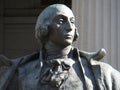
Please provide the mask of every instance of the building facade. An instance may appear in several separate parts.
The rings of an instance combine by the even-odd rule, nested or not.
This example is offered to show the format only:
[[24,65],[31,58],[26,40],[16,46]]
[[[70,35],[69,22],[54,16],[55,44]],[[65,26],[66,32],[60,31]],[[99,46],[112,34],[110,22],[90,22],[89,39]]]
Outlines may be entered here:
[[63,3],[71,7],[76,17],[76,25],[79,31],[79,38],[77,42],[74,44],[81,49],[86,51],[93,52],[98,50],[101,48],[105,48],[107,52],[107,54],[104,59],[103,61],[108,63],[112,65],[115,68],[120,71],[120,39],[120,10],[120,0],[19,0],[21,1],[13,0],[0,0],[0,54],[4,54],[7,56],[11,58],[15,58],[24,55],[28,54],[36,50],[38,50],[39,46],[35,38],[34,37],[34,29],[37,17],[42,10],[47,6],[54,3]]
[[100,49],[101,48],[105,48],[107,52],[107,54],[104,59],[103,61],[108,63],[112,65],[112,66],[120,71],[120,35],[120,0],[74,0],[72,3],[72,7],[74,14],[75,12],[76,20],[76,24],[79,30],[80,36],[80,37],[77,43],[77,46],[79,46],[79,48],[87,51],[96,51]]

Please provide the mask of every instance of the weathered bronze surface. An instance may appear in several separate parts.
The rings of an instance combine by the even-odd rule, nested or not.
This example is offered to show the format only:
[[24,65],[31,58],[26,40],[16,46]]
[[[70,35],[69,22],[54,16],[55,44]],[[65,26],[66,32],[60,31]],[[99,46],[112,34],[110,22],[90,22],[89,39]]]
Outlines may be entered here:
[[66,6],[62,4],[53,4],[55,5],[48,6],[39,16],[37,20],[35,30],[35,37],[37,38],[40,45],[40,50],[33,53],[29,55],[24,56],[14,59],[10,60],[2,55],[0,57],[0,90],[120,90],[120,73],[114,69],[109,65],[99,61],[104,57],[105,53],[105,51],[106,50],[102,49],[97,52],[91,52],[91,53],[80,50],[76,48],[72,47],[72,43],[79,37],[77,29],[75,25],[75,18],[73,12]]

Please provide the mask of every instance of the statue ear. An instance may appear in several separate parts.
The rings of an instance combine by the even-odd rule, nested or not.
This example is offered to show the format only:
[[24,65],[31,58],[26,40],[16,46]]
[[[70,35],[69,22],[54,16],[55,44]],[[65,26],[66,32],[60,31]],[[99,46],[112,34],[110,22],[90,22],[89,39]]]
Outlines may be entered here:
[[48,26],[46,25],[40,25],[35,31],[35,37],[38,41],[41,47],[45,44],[48,38],[47,39],[48,31]]
[[78,39],[79,35],[77,27],[75,29],[75,33],[73,41],[76,41]]

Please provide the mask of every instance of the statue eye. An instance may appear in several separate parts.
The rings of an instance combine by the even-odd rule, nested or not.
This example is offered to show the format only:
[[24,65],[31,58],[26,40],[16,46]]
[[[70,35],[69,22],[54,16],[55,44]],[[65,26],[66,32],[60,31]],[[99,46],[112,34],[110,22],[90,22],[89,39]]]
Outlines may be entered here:
[[62,24],[64,21],[65,20],[61,18],[57,20],[57,22],[58,24]]

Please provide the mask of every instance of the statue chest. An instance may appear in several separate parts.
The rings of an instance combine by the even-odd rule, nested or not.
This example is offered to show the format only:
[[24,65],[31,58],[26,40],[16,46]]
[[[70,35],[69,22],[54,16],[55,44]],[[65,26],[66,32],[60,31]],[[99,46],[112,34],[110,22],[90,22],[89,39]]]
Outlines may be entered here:
[[[42,85],[40,81],[45,77],[39,78],[38,74],[39,76],[39,60],[29,62],[29,63],[24,65],[20,67],[19,66],[18,73],[18,84],[19,90],[85,90],[84,80],[83,77],[84,77],[82,73],[84,71],[81,71],[82,69],[81,70],[77,61],[76,62],[71,59],[68,59],[70,63],[70,69],[68,71],[68,76],[58,87],[51,85],[48,83],[43,84],[42,82]],[[44,67],[42,71],[45,71],[47,67]],[[49,74],[47,77],[44,78],[48,78]],[[90,83],[92,84],[91,81]],[[93,90],[92,88],[91,90]]]

